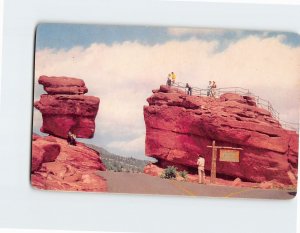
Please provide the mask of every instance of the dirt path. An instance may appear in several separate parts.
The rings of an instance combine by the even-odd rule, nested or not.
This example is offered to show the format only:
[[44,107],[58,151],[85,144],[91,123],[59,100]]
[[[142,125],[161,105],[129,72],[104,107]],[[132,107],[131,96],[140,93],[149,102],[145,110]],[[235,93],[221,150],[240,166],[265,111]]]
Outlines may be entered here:
[[155,177],[140,173],[113,172],[111,171],[103,171],[98,173],[107,180],[109,192],[120,193],[154,194],[169,195],[176,195],[199,196],[222,197],[237,197],[256,198],[289,199],[293,197],[288,191],[282,190],[264,190],[249,188],[231,187],[212,185],[203,185],[201,184],[162,179],[158,177]]

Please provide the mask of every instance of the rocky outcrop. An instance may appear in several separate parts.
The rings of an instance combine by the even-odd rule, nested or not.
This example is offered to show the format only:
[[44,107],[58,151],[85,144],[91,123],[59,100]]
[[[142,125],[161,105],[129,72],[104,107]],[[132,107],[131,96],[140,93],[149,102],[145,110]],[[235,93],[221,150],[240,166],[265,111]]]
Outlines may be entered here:
[[39,79],[39,83],[43,85],[45,90],[48,94],[41,95],[41,99],[35,102],[34,106],[41,111],[43,119],[43,124],[40,131],[46,133],[59,137],[66,138],[69,131],[72,131],[78,138],[92,138],[95,130],[95,120],[98,110],[100,101],[98,97],[82,95],[88,91],[82,79],[62,77],[53,77],[41,76]]
[[159,90],[154,90],[152,96],[147,99],[149,106],[144,106],[144,116],[146,127],[146,155],[156,158],[158,166],[163,167],[170,165],[196,173],[196,162],[199,154],[205,155],[205,170],[209,174],[211,166],[211,148],[206,147],[215,140],[217,145],[243,148],[239,163],[217,161],[217,176],[229,179],[239,178],[244,181],[257,182],[275,181],[284,184],[292,184],[291,176],[297,177],[298,161],[298,136],[296,132],[283,129],[278,121],[273,118],[270,112],[257,106],[255,100],[251,97],[230,93],[224,94],[219,98],[200,96],[188,96],[178,89],[161,86]]
[[41,189],[52,190],[77,191],[107,191],[107,186],[106,182],[103,178],[96,174],[98,170],[102,171],[106,169],[100,158],[99,153],[79,142],[76,146],[69,145],[65,140],[53,136],[43,137],[38,137],[34,136],[32,144],[32,169],[31,182],[33,186]]
[[42,164],[42,163],[55,161],[59,154],[61,150],[61,148],[59,144],[52,142],[41,140],[34,140],[32,144],[32,162],[31,171],[33,172],[39,170]]
[[50,190],[79,191],[107,191],[107,185],[105,179],[98,175],[96,171],[102,171],[106,169],[100,158],[99,153],[79,142],[74,145],[69,145],[66,139],[68,132],[70,131],[80,138],[89,138],[93,137],[95,126],[94,121],[98,111],[99,103],[99,98],[91,96],[82,95],[88,91],[82,79],[62,77],[54,77],[40,76],[39,83],[43,85],[48,94],[42,95],[40,100],[35,102],[34,106],[41,111],[43,119],[43,125],[41,129],[42,132],[50,134],[51,136],[42,137],[33,133],[32,150],[31,183],[35,188]]

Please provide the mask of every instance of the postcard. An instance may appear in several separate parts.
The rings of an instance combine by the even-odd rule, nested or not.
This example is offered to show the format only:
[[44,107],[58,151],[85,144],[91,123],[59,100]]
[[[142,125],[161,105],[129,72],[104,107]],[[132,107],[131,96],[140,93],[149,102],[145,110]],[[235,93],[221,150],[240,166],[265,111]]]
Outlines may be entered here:
[[292,32],[261,31],[203,28],[111,25],[49,24],[39,24],[36,31],[33,117],[32,128],[31,186],[44,190],[98,192],[136,194],[199,196],[235,198],[291,199],[296,195],[298,174],[300,45],[300,36]]

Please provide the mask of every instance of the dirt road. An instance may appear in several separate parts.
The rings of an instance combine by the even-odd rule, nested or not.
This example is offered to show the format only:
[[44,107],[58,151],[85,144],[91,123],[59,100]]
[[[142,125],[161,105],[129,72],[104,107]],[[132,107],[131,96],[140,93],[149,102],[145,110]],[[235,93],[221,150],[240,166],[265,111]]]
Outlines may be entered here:
[[206,185],[172,180],[162,179],[158,177],[154,177],[141,173],[111,172],[113,171],[103,171],[98,173],[107,180],[109,192],[120,193],[154,194],[169,195],[176,195],[199,196],[222,197],[246,198],[289,199],[294,197],[292,194],[284,190],[263,190],[251,188],[232,187],[213,185]]

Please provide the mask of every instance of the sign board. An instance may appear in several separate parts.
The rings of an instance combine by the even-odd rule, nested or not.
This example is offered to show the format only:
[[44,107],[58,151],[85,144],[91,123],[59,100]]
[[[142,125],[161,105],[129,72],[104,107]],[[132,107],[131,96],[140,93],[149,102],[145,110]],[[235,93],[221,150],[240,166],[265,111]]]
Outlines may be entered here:
[[220,149],[220,159],[219,159],[220,161],[229,162],[239,162],[239,150],[227,149]]

